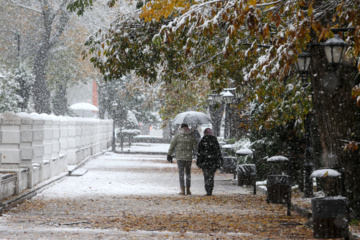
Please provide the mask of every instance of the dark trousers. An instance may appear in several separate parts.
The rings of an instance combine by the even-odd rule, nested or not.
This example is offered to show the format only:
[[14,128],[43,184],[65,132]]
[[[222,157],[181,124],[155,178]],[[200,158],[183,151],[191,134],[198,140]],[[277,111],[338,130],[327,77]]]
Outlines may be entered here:
[[186,175],[186,187],[190,187],[191,183],[191,167],[192,161],[188,161],[178,160],[177,163],[178,164],[179,176],[180,187],[183,188],[185,188],[184,177],[184,171]]
[[204,177],[205,188],[207,195],[212,195],[212,193],[214,186],[214,177],[216,172],[216,168],[214,169],[215,168],[206,169],[204,168],[202,169]]

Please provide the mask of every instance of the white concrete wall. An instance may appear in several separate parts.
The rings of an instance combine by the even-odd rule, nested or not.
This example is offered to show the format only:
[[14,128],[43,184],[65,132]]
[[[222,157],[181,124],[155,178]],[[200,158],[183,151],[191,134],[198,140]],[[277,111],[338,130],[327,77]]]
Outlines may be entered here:
[[[48,179],[68,171],[68,165],[75,165],[90,156],[98,153],[108,148],[110,142],[112,137],[112,120],[102,120],[91,118],[75,118],[33,113],[32,114],[22,113],[4,113],[0,115],[0,173],[13,172],[18,176],[16,192],[18,193]],[[24,170],[28,174],[23,174]],[[4,197],[0,195],[0,199]]]

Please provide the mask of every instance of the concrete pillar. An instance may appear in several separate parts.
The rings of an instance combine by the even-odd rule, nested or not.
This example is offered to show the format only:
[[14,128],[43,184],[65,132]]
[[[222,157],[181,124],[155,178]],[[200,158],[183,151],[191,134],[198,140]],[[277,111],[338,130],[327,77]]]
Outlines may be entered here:
[[82,139],[81,132],[82,124],[81,118],[76,118],[76,123],[75,127],[76,133],[75,137],[76,147],[75,146],[76,152],[76,163],[80,162],[83,159],[82,154]]
[[21,163],[20,150],[20,134],[21,118],[13,113],[2,113],[0,116],[0,140],[1,168],[6,169],[14,169],[19,168]]
[[44,121],[43,130],[43,144],[44,148],[43,163],[42,181],[44,181],[52,177],[53,173],[52,161],[53,143],[52,144],[53,138],[53,118],[46,114],[40,114],[40,118],[41,116]]
[[30,115],[33,119],[33,123],[32,127],[33,129],[33,140],[32,144],[33,150],[32,173],[32,184],[35,185],[42,182],[43,181],[44,161],[43,163],[44,157],[44,130],[45,120],[41,118],[39,114],[35,113],[31,113]]
[[84,159],[90,155],[90,143],[89,124],[89,120],[85,118],[86,119],[83,119],[81,126],[81,139],[82,159],[80,160]]
[[60,149],[60,119],[57,118],[56,120],[53,120],[52,129],[52,155],[51,153],[52,159],[57,158],[59,157]]
[[29,114],[25,113],[18,113],[17,116],[21,117],[20,138],[20,154],[21,160],[20,167],[23,168],[27,169],[28,174],[27,175],[27,186],[23,185],[25,186],[23,187],[30,188],[34,186],[33,179],[33,160],[34,156],[33,141],[33,124],[34,120],[33,119]]
[[61,155],[65,155],[67,154],[68,142],[68,118],[64,117],[62,117],[61,116],[60,121],[59,134],[60,132],[59,141],[60,146],[59,153]]
[[67,154],[67,160],[69,165],[74,165],[77,163],[76,160],[76,120],[75,118],[67,117],[68,122],[67,129],[67,151],[66,156]]
[[51,162],[50,167],[51,165],[51,177],[57,176],[63,172],[62,165],[60,157],[60,121],[59,117],[55,116],[51,116],[53,117],[52,128],[52,145]]
[[44,146],[44,160],[50,160],[52,159],[53,145],[53,126],[54,122],[52,118],[49,116],[45,114],[41,114],[44,120],[44,124],[43,128],[44,134],[43,142]]

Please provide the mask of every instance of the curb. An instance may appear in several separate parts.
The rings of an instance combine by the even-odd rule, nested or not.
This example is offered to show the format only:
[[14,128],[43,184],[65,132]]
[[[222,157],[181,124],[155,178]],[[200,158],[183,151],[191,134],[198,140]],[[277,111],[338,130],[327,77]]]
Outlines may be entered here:
[[86,157],[85,159],[78,164],[72,169],[59,175],[45,181],[37,185],[30,189],[28,189],[19,194],[9,198],[9,199],[3,202],[0,202],[0,217],[5,209],[7,211],[14,207],[35,196],[39,191],[48,186],[66,177],[71,175],[73,172],[81,167],[90,160],[99,156],[103,154],[108,151],[103,151],[101,152],[91,156]]
[[[2,209],[3,210],[8,210],[14,207],[19,204],[20,204],[36,195],[39,190],[57,181],[58,181],[66,176],[68,176],[68,172],[64,172],[58,176],[54,177],[43,182],[30,189],[26,190],[19,194],[14,196],[7,200],[3,202],[0,203],[3,204]],[[0,217],[2,212],[3,211],[0,211]]]
[[70,170],[68,170],[68,174],[67,174],[68,176],[72,174],[73,172],[81,167],[82,167],[90,160],[104,154],[109,151],[103,151],[98,153],[87,157],[78,164],[73,168]]

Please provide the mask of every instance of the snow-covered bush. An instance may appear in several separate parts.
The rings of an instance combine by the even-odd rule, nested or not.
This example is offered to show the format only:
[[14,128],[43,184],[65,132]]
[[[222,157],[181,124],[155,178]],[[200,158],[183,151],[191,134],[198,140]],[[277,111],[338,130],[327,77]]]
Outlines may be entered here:
[[25,65],[21,64],[19,68],[15,70],[14,79],[19,85],[19,90],[18,88],[17,93],[21,98],[21,99],[18,103],[18,107],[19,107],[21,111],[25,111],[28,108],[30,97],[32,93],[32,89],[35,81],[35,77],[34,75],[30,73],[29,69],[27,69]]
[[135,136],[140,135],[141,131],[137,129],[123,129],[122,132],[123,135],[126,136]]
[[135,115],[132,111],[128,110],[127,113],[127,117],[125,123],[125,129],[135,129],[139,128],[139,124],[137,119]]
[[[233,144],[235,152],[241,149],[249,149],[251,148],[251,144],[250,139],[246,138],[241,138]],[[249,156],[242,156],[238,157],[238,164],[240,164],[253,163],[253,159],[252,155],[247,155]]]
[[123,141],[126,139],[128,140],[129,144],[130,147],[131,145],[131,143],[134,137],[135,136],[140,135],[141,131],[137,129],[122,129],[121,131],[117,133],[117,137]]
[[20,90],[20,86],[15,77],[16,75],[10,72],[11,71],[6,71],[0,68],[0,112],[4,112],[9,111],[14,112],[18,112],[21,110],[18,106],[18,103],[23,101],[23,99],[17,94]]

